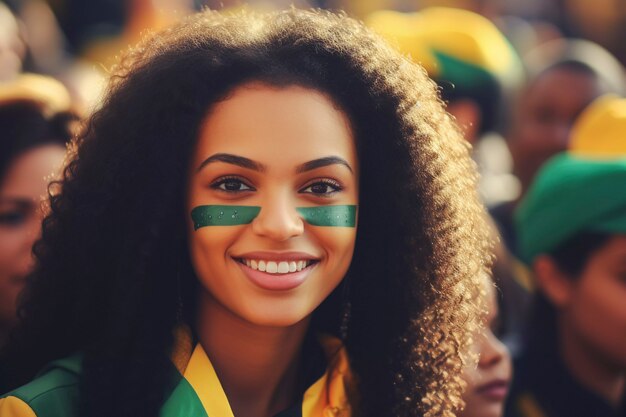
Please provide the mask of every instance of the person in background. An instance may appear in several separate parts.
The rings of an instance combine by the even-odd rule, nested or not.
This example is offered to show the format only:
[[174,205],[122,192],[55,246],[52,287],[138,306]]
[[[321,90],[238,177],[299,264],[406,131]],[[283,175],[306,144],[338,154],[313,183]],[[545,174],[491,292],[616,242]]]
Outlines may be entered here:
[[625,401],[626,362],[626,162],[626,99],[604,96],[583,112],[574,126],[569,150],[554,157],[540,170],[516,212],[516,224],[521,258],[532,270],[538,288],[529,325],[528,341],[522,354],[515,362],[515,375],[506,415],[510,417],[561,416],[580,417],[584,416],[613,417],[626,415]]
[[624,77],[624,69],[618,61],[602,47],[589,41],[560,39],[539,46],[523,58],[527,69],[528,81],[518,94],[512,109],[507,135],[507,142],[513,161],[513,173],[519,181],[520,188],[516,199],[491,207],[490,212],[499,229],[506,247],[513,255],[518,256],[513,218],[513,213],[519,200],[525,193],[539,168],[552,156],[567,149],[572,126],[579,113],[596,98],[607,93],[623,94],[626,89],[626,81]]
[[71,121],[76,118],[69,112],[70,104],[69,96],[63,85],[51,78],[35,75],[22,75],[13,82],[0,84],[0,346],[4,343],[10,330],[16,322],[16,300],[33,265],[31,248],[40,231],[42,217],[41,202],[47,195],[48,184],[54,173],[59,173],[71,134]]
[[459,413],[457,417],[502,417],[504,410],[504,406],[512,375],[512,367],[510,354],[507,348],[496,336],[499,332],[500,320],[496,295],[496,289],[490,277],[485,274],[482,296],[486,308],[485,325],[480,334],[475,337],[473,344],[473,353],[479,357],[477,365],[470,359],[464,371],[464,379],[467,384],[463,397],[465,408]]
[[514,301],[507,307],[516,310],[510,315],[513,321],[505,336],[514,356],[524,337],[524,325],[527,321],[534,287],[530,272],[519,259],[515,229],[513,225],[513,212],[541,165],[552,156],[568,147],[570,131],[575,119],[589,103],[602,94],[609,92],[622,93],[626,85],[622,66],[602,47],[587,41],[562,39],[549,42],[537,48],[524,57],[528,82],[518,93],[510,117],[506,143],[513,161],[513,174],[517,179],[511,200],[490,206],[489,211],[495,223],[508,253],[512,282]]

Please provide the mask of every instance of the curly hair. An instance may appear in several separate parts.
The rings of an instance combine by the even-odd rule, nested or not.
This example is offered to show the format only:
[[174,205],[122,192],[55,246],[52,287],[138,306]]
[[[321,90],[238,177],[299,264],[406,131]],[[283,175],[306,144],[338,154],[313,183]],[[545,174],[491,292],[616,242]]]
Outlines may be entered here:
[[53,144],[65,147],[70,141],[72,137],[72,125],[77,123],[79,116],[69,111],[60,111],[48,116],[43,106],[33,100],[25,98],[16,98],[15,100],[0,102],[0,131],[3,137],[0,143],[0,180],[4,177],[12,162],[21,154],[33,148]]
[[344,342],[359,386],[355,415],[451,416],[460,404],[462,354],[479,322],[480,275],[489,261],[490,240],[475,190],[476,176],[467,145],[444,109],[434,84],[422,68],[410,62],[358,22],[344,16],[322,11],[291,10],[266,14],[244,12],[228,16],[207,10],[147,39],[129,51],[114,70],[106,99],[77,140],[75,157],[65,171],[60,194],[51,196],[52,213],[44,220],[42,240],[35,246],[38,266],[29,283],[21,313],[24,320],[9,350],[19,384],[29,378],[45,363],[78,350],[84,352],[81,404],[87,416],[156,416],[166,394],[168,357],[173,345],[173,330],[181,319],[193,323],[195,280],[185,240],[184,198],[187,169],[201,122],[211,107],[244,81],[259,81],[276,87],[298,85],[324,92],[351,118],[361,167],[359,223],[353,260],[347,278],[314,313],[312,329],[338,334],[341,317],[338,300],[348,296],[352,311]]

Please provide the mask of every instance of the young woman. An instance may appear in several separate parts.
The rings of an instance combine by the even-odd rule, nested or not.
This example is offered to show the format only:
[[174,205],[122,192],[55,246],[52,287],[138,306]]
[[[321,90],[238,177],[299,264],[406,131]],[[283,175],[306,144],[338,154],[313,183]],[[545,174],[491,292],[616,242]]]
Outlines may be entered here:
[[586,109],[574,126],[572,149],[551,159],[539,173],[518,213],[519,241],[524,260],[532,267],[538,288],[526,348],[515,363],[515,376],[507,416],[582,416],[615,417],[624,415],[626,395],[626,284],[626,147],[623,140],[626,129],[626,99],[602,98]]
[[42,219],[41,202],[47,195],[47,185],[53,174],[61,172],[62,164],[71,135],[71,122],[76,118],[69,112],[70,98],[62,84],[50,78],[29,74],[0,85],[0,191],[0,346],[4,345],[10,330],[16,323],[16,299],[25,283],[26,276],[33,267],[32,246],[39,235]]
[[327,13],[294,10],[266,15],[202,13],[143,42],[126,56],[112,78],[108,96],[78,140],[78,151],[65,173],[61,193],[51,198],[52,214],[44,222],[43,240],[37,245],[38,266],[26,294],[22,326],[9,350],[16,384],[26,382],[39,371],[39,378],[6,396],[0,410],[5,415],[51,415],[128,416],[194,416],[451,415],[461,400],[460,357],[478,321],[476,293],[488,250],[482,210],[474,194],[475,175],[466,145],[438,100],[434,85],[423,72],[353,20]]
[[491,279],[486,274],[484,278],[482,295],[486,304],[485,326],[475,338],[472,347],[472,353],[478,356],[478,363],[469,360],[464,372],[464,376],[467,386],[463,394],[465,407],[457,416],[462,417],[503,417],[505,400],[507,395],[512,374],[511,356],[507,348],[496,336],[500,322],[496,293],[496,289]]

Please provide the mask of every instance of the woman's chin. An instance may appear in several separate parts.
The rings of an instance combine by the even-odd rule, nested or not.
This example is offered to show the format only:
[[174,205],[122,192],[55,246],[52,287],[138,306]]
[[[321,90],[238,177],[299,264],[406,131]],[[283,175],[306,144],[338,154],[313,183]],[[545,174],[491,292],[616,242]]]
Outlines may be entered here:
[[281,328],[294,326],[306,320],[310,316],[311,312],[302,309],[297,307],[291,308],[288,306],[274,305],[269,307],[268,306],[251,309],[241,312],[240,317],[249,323],[261,327],[266,327]]

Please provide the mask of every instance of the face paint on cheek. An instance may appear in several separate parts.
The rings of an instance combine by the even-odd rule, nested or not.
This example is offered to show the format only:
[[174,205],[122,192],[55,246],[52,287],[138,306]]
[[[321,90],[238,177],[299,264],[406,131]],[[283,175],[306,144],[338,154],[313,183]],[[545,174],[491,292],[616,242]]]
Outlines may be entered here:
[[191,212],[191,216],[195,230],[207,226],[228,226],[249,224],[259,213],[262,207],[256,206],[212,205],[204,205],[193,208]]
[[[191,216],[194,226],[194,230],[207,226],[227,226],[242,225],[251,223],[261,210],[260,206],[241,206],[219,205],[204,205],[193,208],[191,212]],[[307,207],[300,207],[296,208],[297,212],[301,215],[303,220],[314,226],[339,227],[355,227],[357,207],[356,205],[337,205],[333,206]]]
[[295,208],[306,222],[314,226],[341,227],[355,227],[356,223],[356,219],[357,205],[335,205],[333,206],[305,207],[301,207]]

